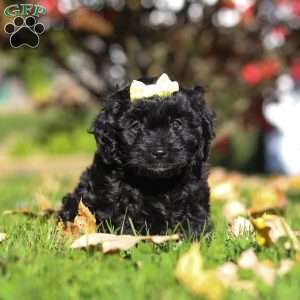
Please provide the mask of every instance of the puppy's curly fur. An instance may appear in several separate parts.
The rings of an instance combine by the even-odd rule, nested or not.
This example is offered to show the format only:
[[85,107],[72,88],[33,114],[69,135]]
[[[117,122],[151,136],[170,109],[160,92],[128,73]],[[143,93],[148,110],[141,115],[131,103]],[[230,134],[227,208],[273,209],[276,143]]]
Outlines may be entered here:
[[[98,115],[90,131],[96,137],[97,149],[92,165],[82,174],[79,184],[73,193],[66,195],[63,199],[63,206],[59,216],[64,222],[73,221],[78,209],[78,204],[81,199],[88,208],[95,214],[97,222],[107,229],[111,226],[125,233],[132,233],[133,227],[140,233],[163,234],[168,230],[178,229],[191,234],[195,237],[209,228],[209,190],[207,182],[207,162],[211,140],[214,136],[213,119],[213,113],[206,107],[203,89],[199,87],[192,89],[185,89],[181,87],[179,91],[166,98],[156,96],[131,102],[129,94],[129,85],[108,98],[105,110]],[[155,79],[142,80],[147,84],[153,83]]]

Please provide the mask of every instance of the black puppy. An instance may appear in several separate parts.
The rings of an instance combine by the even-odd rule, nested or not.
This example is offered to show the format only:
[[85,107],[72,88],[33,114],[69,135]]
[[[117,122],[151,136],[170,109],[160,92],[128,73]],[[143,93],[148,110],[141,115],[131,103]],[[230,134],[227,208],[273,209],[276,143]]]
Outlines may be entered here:
[[[209,229],[209,190],[207,182],[207,162],[211,140],[214,136],[213,121],[213,115],[205,104],[203,88],[187,89],[183,88],[169,96],[165,97],[156,96],[130,101],[129,86],[109,97],[104,111],[100,113],[94,122],[90,132],[94,134],[98,148],[92,164],[82,175],[79,183],[74,192],[63,197],[63,205],[60,216],[64,222],[73,221],[78,209],[78,204],[80,200],[94,213],[98,224],[107,229],[111,226],[123,233],[130,233],[134,230],[141,233],[164,234],[169,229],[191,234],[195,237]],[[148,84],[156,81],[148,79],[143,81]]]

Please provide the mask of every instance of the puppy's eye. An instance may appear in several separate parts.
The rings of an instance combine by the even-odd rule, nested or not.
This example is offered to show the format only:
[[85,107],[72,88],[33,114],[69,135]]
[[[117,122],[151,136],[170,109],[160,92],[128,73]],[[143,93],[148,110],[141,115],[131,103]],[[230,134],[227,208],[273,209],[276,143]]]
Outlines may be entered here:
[[136,121],[133,121],[130,125],[130,129],[136,130],[140,128],[140,122]]
[[174,130],[178,130],[182,128],[182,121],[178,119],[175,119],[172,123],[171,125]]

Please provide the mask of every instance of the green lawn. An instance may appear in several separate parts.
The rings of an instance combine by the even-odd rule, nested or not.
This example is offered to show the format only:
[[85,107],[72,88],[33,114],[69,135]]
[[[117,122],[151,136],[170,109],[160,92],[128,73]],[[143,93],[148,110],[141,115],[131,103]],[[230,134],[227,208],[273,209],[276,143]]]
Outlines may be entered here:
[[[71,250],[67,239],[62,239],[57,232],[54,219],[31,218],[21,215],[3,215],[2,210],[37,206],[36,195],[42,192],[55,204],[59,205],[62,195],[72,189],[81,170],[75,166],[76,158],[72,162],[64,161],[72,166],[72,172],[65,173],[66,165],[62,166],[54,155],[86,154],[91,157],[95,146],[93,137],[85,133],[94,115],[89,113],[83,113],[80,119],[75,115],[63,116],[54,112],[24,116],[0,116],[0,232],[7,233],[7,239],[0,243],[0,300],[33,299],[95,299],[114,300],[151,299],[156,300],[199,299],[200,296],[194,296],[178,283],[174,274],[179,257],[191,247],[191,241],[172,242],[162,246],[143,243],[128,251],[112,255],[103,255],[100,251]],[[213,202],[212,207],[212,215],[215,227],[211,241],[201,240],[200,245],[206,268],[215,268],[229,261],[236,262],[242,252],[250,247],[254,248],[260,260],[267,259],[277,263],[284,258],[294,258],[294,253],[278,247],[262,248],[256,242],[254,236],[242,236],[236,239],[229,237],[227,224],[222,215],[222,203]],[[242,278],[255,281],[258,293],[256,297],[247,293],[227,290],[223,299],[243,300],[248,299],[270,299],[300,300],[300,265],[298,264],[285,276],[270,286],[257,279],[252,272],[241,272]],[[284,211],[284,216],[293,229],[300,229],[300,195],[296,193],[289,195],[289,202]],[[46,155],[39,171],[39,164],[35,162],[34,173],[31,169],[30,158],[36,155]],[[14,171],[8,172],[9,166],[1,170],[1,156],[8,155],[7,164],[14,162]],[[29,168],[22,168],[22,172],[16,171],[25,156]],[[60,171],[53,172],[54,165],[60,166]],[[52,167],[52,171],[47,170],[47,166]]]
[[[66,241],[61,240],[56,233],[54,220],[31,219],[25,216],[17,215],[2,215],[0,219],[0,232],[7,232],[8,238],[0,244],[0,299],[123,299],[193,299],[200,298],[191,295],[175,279],[174,272],[178,259],[189,247],[191,243],[187,241],[177,243],[173,242],[164,246],[158,246],[142,243],[132,250],[123,253],[112,255],[104,255],[97,251],[70,250]],[[227,261],[236,261],[243,250],[254,246],[260,259],[267,258],[277,263],[281,258],[292,256],[292,253],[275,248],[260,248],[253,239],[242,237],[235,240],[228,238],[226,224],[221,215],[221,204],[213,204],[213,218],[215,222],[215,232],[211,242],[201,241],[201,249],[207,268],[212,268],[218,266]],[[1,209],[35,206],[35,192],[41,189],[43,183],[39,174],[25,174],[16,176],[2,176],[0,180],[0,201]],[[295,266],[289,274],[282,278],[270,288],[258,280],[257,285],[260,299],[300,299],[300,266]],[[300,207],[296,201],[291,201],[286,211],[286,217],[289,223],[295,226],[300,225]],[[51,195],[52,201],[59,202],[62,194],[69,189],[73,183],[64,176],[59,179],[60,185],[56,192]],[[229,291],[225,294],[224,299],[255,299],[245,292],[233,292]],[[246,272],[243,276],[254,280],[254,276]]]

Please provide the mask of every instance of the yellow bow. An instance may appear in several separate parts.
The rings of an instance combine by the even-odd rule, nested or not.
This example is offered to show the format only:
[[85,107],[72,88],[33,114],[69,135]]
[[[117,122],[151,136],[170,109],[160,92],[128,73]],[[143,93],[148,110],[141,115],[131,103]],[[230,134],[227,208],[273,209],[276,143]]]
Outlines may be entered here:
[[178,82],[170,80],[167,74],[163,73],[158,79],[155,84],[153,84],[147,85],[140,81],[134,80],[133,81],[130,87],[130,97],[131,101],[138,99],[144,98],[148,98],[157,95],[161,97],[165,97],[169,96],[174,92],[180,91],[179,90],[179,86]]

